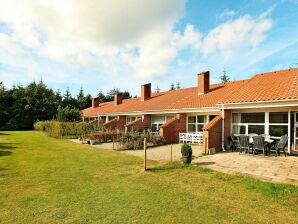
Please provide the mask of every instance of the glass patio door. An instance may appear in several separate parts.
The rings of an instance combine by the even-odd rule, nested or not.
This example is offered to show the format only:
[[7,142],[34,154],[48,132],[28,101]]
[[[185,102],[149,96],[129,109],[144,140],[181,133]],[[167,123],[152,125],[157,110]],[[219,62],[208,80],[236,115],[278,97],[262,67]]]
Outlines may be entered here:
[[298,151],[298,112],[295,112],[294,121],[294,151]]

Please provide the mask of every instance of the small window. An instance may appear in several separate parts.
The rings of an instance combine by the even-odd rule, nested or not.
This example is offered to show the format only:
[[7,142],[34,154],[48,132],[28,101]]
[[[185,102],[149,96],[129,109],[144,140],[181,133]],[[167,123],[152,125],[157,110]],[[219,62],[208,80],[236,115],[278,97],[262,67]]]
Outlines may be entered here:
[[188,132],[196,132],[196,128],[195,124],[188,124]]
[[206,117],[207,118],[208,117],[204,116],[197,116],[197,123],[206,123],[207,121]]
[[264,123],[265,121],[265,113],[261,112],[262,113],[242,113],[241,116],[241,123]]
[[233,125],[232,129],[232,133],[235,134],[246,134],[246,127],[243,125]]
[[266,133],[265,132],[265,126],[263,125],[248,125],[248,134],[254,133],[258,134],[258,135]]
[[271,136],[280,137],[283,135],[288,134],[288,126],[286,125],[269,125],[269,133]]
[[197,127],[197,131],[199,132],[203,131],[203,129],[204,125],[202,124],[198,124]]
[[194,116],[190,116],[192,117],[188,117],[188,123],[196,123],[196,117]]
[[288,123],[288,112],[270,112],[269,115],[269,123]]

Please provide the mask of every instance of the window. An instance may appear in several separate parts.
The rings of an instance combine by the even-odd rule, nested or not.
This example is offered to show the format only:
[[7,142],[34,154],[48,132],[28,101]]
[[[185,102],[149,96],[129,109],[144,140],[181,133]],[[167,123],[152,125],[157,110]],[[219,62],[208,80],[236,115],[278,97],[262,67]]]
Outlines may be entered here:
[[288,134],[288,125],[269,125],[269,134],[272,136],[279,137],[283,135]]
[[232,115],[232,119],[233,123],[264,123],[265,121],[265,113],[263,112],[259,112],[261,113],[233,113]]
[[248,125],[248,133],[254,133],[260,135],[260,134],[264,134],[265,132],[265,125]]
[[269,123],[286,123],[287,125],[288,121],[288,112],[270,112],[269,115]]
[[269,134],[272,136],[279,137],[283,135],[288,134],[288,112],[270,112],[269,115]]
[[133,116],[127,116],[126,118],[126,122],[127,124],[132,122],[141,117]]
[[232,134],[249,134],[253,133],[260,134],[268,134],[274,137],[279,137],[285,134],[288,134],[288,112],[256,112],[252,113],[232,113]]
[[264,134],[265,132],[265,113],[263,112],[255,112],[253,113],[233,113],[232,116],[232,133],[235,134],[251,134],[249,133]]
[[232,128],[232,133],[235,134],[245,134],[246,132],[246,126],[242,125],[233,125]]
[[170,119],[174,117],[171,115],[168,116],[152,116],[151,121],[151,131],[154,132],[158,132],[160,128],[160,126],[167,122]]
[[205,115],[200,115],[196,116],[189,116],[188,119],[188,124],[187,129],[188,127],[188,132],[201,132],[205,124],[207,124],[207,116]]

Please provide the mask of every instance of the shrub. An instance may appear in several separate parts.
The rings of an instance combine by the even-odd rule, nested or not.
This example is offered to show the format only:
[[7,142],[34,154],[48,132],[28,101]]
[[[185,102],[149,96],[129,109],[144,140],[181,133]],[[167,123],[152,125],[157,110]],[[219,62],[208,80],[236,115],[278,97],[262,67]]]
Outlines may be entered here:
[[36,122],[33,127],[37,130],[39,130],[47,132],[48,136],[54,137],[56,138],[69,137],[78,138],[76,137],[86,138],[86,137],[89,133],[97,131],[102,130],[102,127],[96,125],[91,123],[77,122],[63,122],[52,120],[54,121],[46,121]]
[[193,156],[192,155],[192,150],[191,146],[187,144],[183,144],[181,147],[181,152],[182,156],[189,157]]
[[147,131],[143,131],[142,133],[138,132],[130,132],[122,134],[117,140],[118,144],[118,149],[123,150],[138,149],[142,149],[143,147],[143,142],[145,137],[147,141],[147,145],[150,147],[164,144],[165,142],[164,138],[151,132]]

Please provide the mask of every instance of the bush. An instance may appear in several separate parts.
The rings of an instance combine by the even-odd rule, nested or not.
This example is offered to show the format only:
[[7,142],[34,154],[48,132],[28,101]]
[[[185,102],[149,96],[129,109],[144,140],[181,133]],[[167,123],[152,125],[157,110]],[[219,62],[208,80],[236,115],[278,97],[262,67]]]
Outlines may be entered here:
[[93,132],[89,134],[90,141],[91,140],[95,140],[97,142],[101,143],[106,142],[110,142],[114,140],[112,139],[117,140],[121,135],[122,137],[123,133],[115,131],[111,131],[107,130],[108,131],[103,131]]
[[127,150],[134,149],[134,150],[143,148],[143,142],[145,137],[147,141],[147,145],[150,147],[154,146],[163,145],[165,142],[164,138],[151,132],[147,131],[143,131],[142,133],[136,132],[130,132],[122,134],[117,140],[118,144],[118,149],[123,150]]
[[181,152],[182,156],[189,157],[193,156],[192,155],[192,150],[191,146],[187,144],[183,144],[181,147]]
[[34,126],[35,130],[39,130],[47,132],[48,136],[57,138],[68,137],[76,138],[80,137],[81,138],[85,138],[89,133],[101,130],[103,128],[101,127],[90,123],[76,122],[64,122],[56,121],[52,120],[54,121],[40,121],[35,123]]

